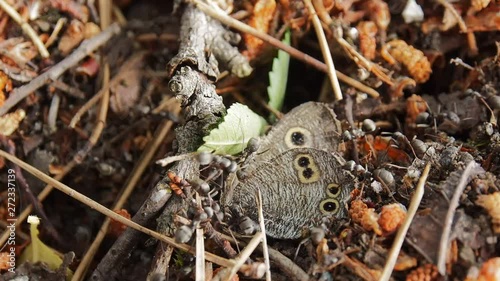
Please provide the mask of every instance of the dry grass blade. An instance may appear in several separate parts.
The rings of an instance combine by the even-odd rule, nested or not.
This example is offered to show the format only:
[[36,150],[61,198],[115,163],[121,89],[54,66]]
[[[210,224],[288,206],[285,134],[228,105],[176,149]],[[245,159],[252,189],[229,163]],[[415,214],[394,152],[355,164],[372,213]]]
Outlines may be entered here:
[[453,196],[450,201],[450,204],[445,218],[443,230],[441,236],[440,244],[439,248],[437,266],[439,271],[441,275],[445,275],[446,271],[446,260],[450,243],[450,235],[453,222],[453,218],[455,213],[456,208],[458,207],[460,198],[468,183],[471,175],[474,173],[474,169],[480,168],[479,164],[474,161],[470,161],[463,172],[459,182],[455,189]]
[[382,281],[388,281],[390,278],[398,257],[402,245],[411,223],[417,211],[424,193],[424,188],[431,166],[429,162],[425,168],[420,178],[410,204],[406,217],[404,221],[398,230],[391,248],[386,261],[382,274],[379,280]]
[[334,92],[335,98],[337,101],[343,99],[342,94],[336,73],[336,71],[326,37],[320,21],[316,12],[313,5],[312,6],[311,0],[304,0],[305,3],[312,17],[312,22],[318,38],[319,43],[325,63],[327,67],[327,72],[332,88]]
[[[60,173],[55,176],[55,180],[61,180],[67,174],[77,165],[76,161],[72,160],[71,162],[66,165]],[[41,202],[50,194],[53,189],[52,185],[49,184],[38,194],[37,199]],[[33,210],[33,207],[30,203],[21,213],[18,217],[17,216],[18,221],[25,221],[27,217],[31,214]],[[9,237],[10,232],[7,230],[5,230],[0,238],[0,244],[5,244]],[[20,226],[22,224],[16,224],[16,228]]]
[[0,6],[14,21],[20,25],[22,29],[30,38],[39,51],[41,56],[44,58],[48,58],[50,55],[48,51],[39,37],[30,25],[22,19],[21,15],[4,0],[0,0]]
[[[88,197],[78,192],[66,185],[46,175],[46,174],[14,156],[0,149],[0,156],[16,164],[34,176],[48,184],[53,186],[60,191],[68,195],[82,203],[114,220],[115,220],[131,228],[146,234],[175,247],[179,249],[190,253],[195,254],[195,250],[191,247],[185,244],[176,243],[174,239],[142,226],[120,215],[100,204]],[[205,253],[206,259],[221,266],[228,267],[234,267],[235,262],[210,253]]]
[[258,189],[257,197],[258,210],[259,222],[260,228],[263,234],[262,245],[263,253],[266,269],[266,281],[271,281],[270,263],[269,254],[266,235],[265,228],[263,212],[262,199],[262,195],[260,189]]
[[261,232],[257,232],[247,245],[240,254],[236,260],[235,258],[234,264],[231,268],[229,272],[226,274],[222,280],[228,281],[232,280],[233,277],[243,265],[247,260],[260,243],[264,236],[265,235]]
[[[203,228],[199,227],[196,227],[196,235],[195,242],[196,248],[195,275],[195,280],[198,281],[205,281],[205,266],[204,243],[204,233]],[[198,206],[201,206],[201,199],[200,195],[196,192],[196,202]]]

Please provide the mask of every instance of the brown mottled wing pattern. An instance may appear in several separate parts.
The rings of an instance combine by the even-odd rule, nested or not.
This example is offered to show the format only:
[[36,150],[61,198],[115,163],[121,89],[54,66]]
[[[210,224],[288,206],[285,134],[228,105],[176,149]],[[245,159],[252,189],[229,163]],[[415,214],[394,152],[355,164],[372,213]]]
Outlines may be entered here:
[[[231,208],[237,208],[240,213],[247,216],[256,221],[258,220],[256,203],[255,198],[258,187],[262,191],[263,209],[267,234],[271,237],[289,239],[300,237],[302,228],[317,225],[322,217],[330,215],[341,217],[345,215],[344,203],[350,192],[347,176],[336,159],[331,153],[320,150],[308,148],[293,148],[279,155],[266,163],[262,163],[255,168],[253,173],[244,181],[240,182],[236,187],[232,199]],[[329,213],[321,212],[322,204],[328,204],[331,209]],[[339,190],[335,189],[333,193],[326,189],[333,184],[338,186]]]

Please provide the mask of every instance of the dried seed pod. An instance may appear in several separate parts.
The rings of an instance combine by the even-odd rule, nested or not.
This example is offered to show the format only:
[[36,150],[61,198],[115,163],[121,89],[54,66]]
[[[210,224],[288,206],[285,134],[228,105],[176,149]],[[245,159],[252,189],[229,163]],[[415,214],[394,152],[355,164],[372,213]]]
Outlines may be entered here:
[[494,109],[500,109],[500,97],[496,95],[492,95],[487,98],[487,101],[490,107]]
[[427,112],[422,112],[418,114],[416,118],[416,123],[419,124],[429,124],[430,122],[430,114]]
[[409,273],[406,278],[406,281],[434,281],[439,280],[439,274],[436,266],[432,264],[427,264],[422,266],[421,266],[414,270]]
[[482,207],[487,210],[488,214],[490,215],[492,219],[493,229],[496,234],[500,234],[500,192],[496,192],[488,195],[480,195],[476,201],[476,204]]
[[401,204],[396,203],[383,206],[379,216],[378,223],[385,235],[393,234],[397,230],[404,220],[406,216],[406,210]]
[[362,21],[358,23],[357,28],[359,32],[359,45],[361,52],[363,56],[370,60],[374,59],[376,55],[376,35],[378,31],[376,24],[372,21]]
[[178,243],[186,243],[191,239],[193,232],[193,228],[189,226],[185,225],[182,225],[176,230],[175,235],[175,241]]
[[229,159],[224,157],[222,158],[221,159],[219,164],[221,168],[226,169],[230,167],[232,163],[233,162]]
[[401,40],[394,40],[389,42],[382,47],[381,53],[384,58],[391,64],[395,64],[397,62],[402,63],[407,69],[409,73],[412,77],[417,83],[422,83],[426,82],[429,78],[432,71],[431,66],[429,61],[422,51],[416,49],[412,46],[408,45],[405,41]]

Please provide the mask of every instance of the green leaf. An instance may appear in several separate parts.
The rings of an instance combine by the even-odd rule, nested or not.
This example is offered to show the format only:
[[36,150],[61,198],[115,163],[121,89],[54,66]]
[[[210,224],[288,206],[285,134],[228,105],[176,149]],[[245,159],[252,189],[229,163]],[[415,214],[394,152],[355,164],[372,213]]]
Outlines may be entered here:
[[[279,50],[276,58],[274,58],[271,72],[269,72],[269,79],[270,83],[267,89],[269,100],[268,105],[272,108],[276,110],[280,111],[282,107],[285,95],[288,75],[290,56],[289,54],[281,50]],[[291,31],[287,30],[284,35],[284,39],[282,41],[285,45],[290,45],[290,32]]]
[[228,110],[223,122],[219,124],[218,128],[211,131],[209,135],[204,137],[203,139],[205,143],[197,151],[206,151],[218,154],[225,154],[234,155],[240,153],[246,146],[250,138],[260,136],[264,129],[267,123],[263,118],[255,113],[246,106],[235,102]]
[[[20,263],[27,261],[32,263],[41,262],[45,263],[51,269],[55,271],[60,267],[62,263],[62,259],[60,254],[56,251],[43,243],[39,238],[39,232],[37,228],[40,222],[39,218],[35,216],[28,216],[28,222],[30,225],[30,230],[31,242],[24,250],[20,258]],[[66,278],[67,280],[71,279],[73,273],[68,268]]]

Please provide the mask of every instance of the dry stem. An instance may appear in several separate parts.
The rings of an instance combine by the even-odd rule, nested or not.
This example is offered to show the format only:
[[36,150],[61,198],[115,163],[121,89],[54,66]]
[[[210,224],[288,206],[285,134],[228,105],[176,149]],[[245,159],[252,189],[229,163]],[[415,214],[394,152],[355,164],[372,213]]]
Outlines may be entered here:
[[392,246],[390,250],[381,276],[379,280],[382,281],[388,281],[390,278],[396,262],[407,232],[415,215],[417,211],[423,196],[425,184],[431,167],[430,163],[428,163],[425,168],[420,178],[410,204],[406,217],[404,221],[398,230],[396,235]]
[[316,32],[322,53],[324,59],[327,67],[327,71],[336,100],[341,100],[343,99],[335,68],[331,54],[322,26],[315,9],[310,0],[304,0],[306,5],[309,10],[309,12],[312,16],[312,20],[314,28]]

